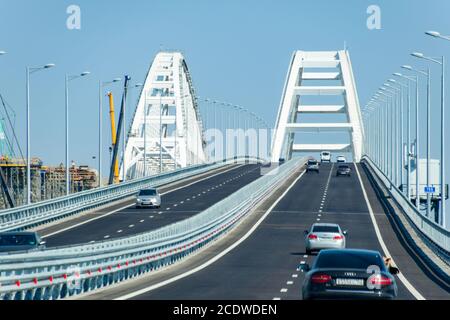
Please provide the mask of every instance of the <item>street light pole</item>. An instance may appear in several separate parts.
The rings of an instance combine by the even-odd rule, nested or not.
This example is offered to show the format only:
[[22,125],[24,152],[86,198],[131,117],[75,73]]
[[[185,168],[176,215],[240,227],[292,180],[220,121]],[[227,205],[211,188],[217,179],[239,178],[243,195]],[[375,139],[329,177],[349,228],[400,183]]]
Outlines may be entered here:
[[48,69],[54,67],[54,64],[48,64],[41,67],[27,67],[26,70],[26,144],[27,166],[27,189],[26,204],[30,205],[32,201],[31,196],[31,159],[30,142],[31,144],[30,137],[30,74],[44,69]]
[[66,195],[70,195],[70,180],[69,157],[69,82],[77,78],[86,76],[90,74],[88,70],[79,75],[71,76],[66,73],[65,80],[65,135],[65,162],[66,166],[65,170],[66,180]]
[[445,210],[445,58],[443,55],[440,59],[426,56],[422,53],[416,53],[412,53],[412,56],[430,61],[440,65],[441,67],[441,143],[440,176],[440,181],[441,209],[440,218],[437,222],[441,224],[444,227],[446,227]]

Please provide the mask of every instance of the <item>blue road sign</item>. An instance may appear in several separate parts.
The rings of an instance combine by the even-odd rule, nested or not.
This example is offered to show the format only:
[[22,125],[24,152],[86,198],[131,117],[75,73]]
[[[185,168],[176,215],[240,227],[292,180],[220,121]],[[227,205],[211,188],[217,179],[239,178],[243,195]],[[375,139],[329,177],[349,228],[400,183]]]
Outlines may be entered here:
[[431,186],[428,186],[424,187],[425,194],[426,193],[435,193],[435,187]]

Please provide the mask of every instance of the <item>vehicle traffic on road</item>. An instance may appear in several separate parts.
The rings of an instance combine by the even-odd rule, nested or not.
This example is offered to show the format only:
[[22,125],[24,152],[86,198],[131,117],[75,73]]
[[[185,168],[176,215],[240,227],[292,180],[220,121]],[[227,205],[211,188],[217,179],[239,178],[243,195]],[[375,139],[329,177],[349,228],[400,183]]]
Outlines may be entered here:
[[346,239],[347,231],[342,231],[338,224],[328,223],[316,223],[312,225],[311,230],[304,230],[305,238],[305,244],[306,252],[309,256],[313,251],[318,251],[322,249],[341,249],[346,247]]
[[350,177],[351,173],[351,169],[349,165],[339,165],[336,172],[336,176],[345,176]]
[[161,197],[158,191],[159,190],[157,190],[153,188],[148,188],[150,189],[144,189],[140,190],[136,198],[136,208],[149,207],[156,208],[160,208],[161,204]]
[[322,151],[321,154],[321,162],[331,162],[331,152],[327,151]]
[[345,156],[341,155],[336,158],[337,163],[345,163],[347,162]]
[[317,160],[313,159],[312,160],[308,160],[306,170],[308,172],[315,171],[313,172],[319,173],[320,168],[319,167],[319,162]]
[[311,268],[307,264],[301,265],[301,270],[306,272],[302,288],[303,299],[307,300],[316,299],[393,299],[397,297],[398,290],[395,278],[393,274],[398,273],[398,269],[389,270],[386,266],[382,256],[378,251],[355,249],[328,249],[320,252]]
[[5,232],[0,234],[0,252],[14,252],[19,251],[40,250],[45,248],[44,242],[42,242],[40,236],[35,232]]

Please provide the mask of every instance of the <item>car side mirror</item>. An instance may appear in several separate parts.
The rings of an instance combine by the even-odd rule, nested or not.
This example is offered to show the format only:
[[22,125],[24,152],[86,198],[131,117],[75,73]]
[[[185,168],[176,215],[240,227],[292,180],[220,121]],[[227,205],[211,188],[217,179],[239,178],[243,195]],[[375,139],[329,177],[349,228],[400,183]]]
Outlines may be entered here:
[[308,272],[310,270],[310,266],[308,264],[304,263],[305,264],[300,264],[298,268],[296,269],[299,271],[304,272]]
[[389,273],[393,274],[394,275],[399,274],[400,272],[398,268],[396,267],[391,267],[393,266],[389,267]]

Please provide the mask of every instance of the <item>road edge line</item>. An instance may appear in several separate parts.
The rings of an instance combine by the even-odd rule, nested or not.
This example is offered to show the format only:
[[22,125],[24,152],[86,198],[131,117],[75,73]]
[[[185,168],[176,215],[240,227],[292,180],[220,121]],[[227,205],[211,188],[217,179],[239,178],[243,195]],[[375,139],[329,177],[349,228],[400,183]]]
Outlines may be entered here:
[[[378,224],[375,218],[373,210],[363,183],[358,167],[356,163],[354,163],[359,181],[361,186],[366,204],[368,208],[371,220],[374,227],[377,238],[383,251],[385,256],[390,257],[394,260],[389,251],[382,237],[379,229]],[[399,280],[403,283],[410,293],[418,300],[426,300],[415,288],[407,279],[401,272],[398,275]]]

